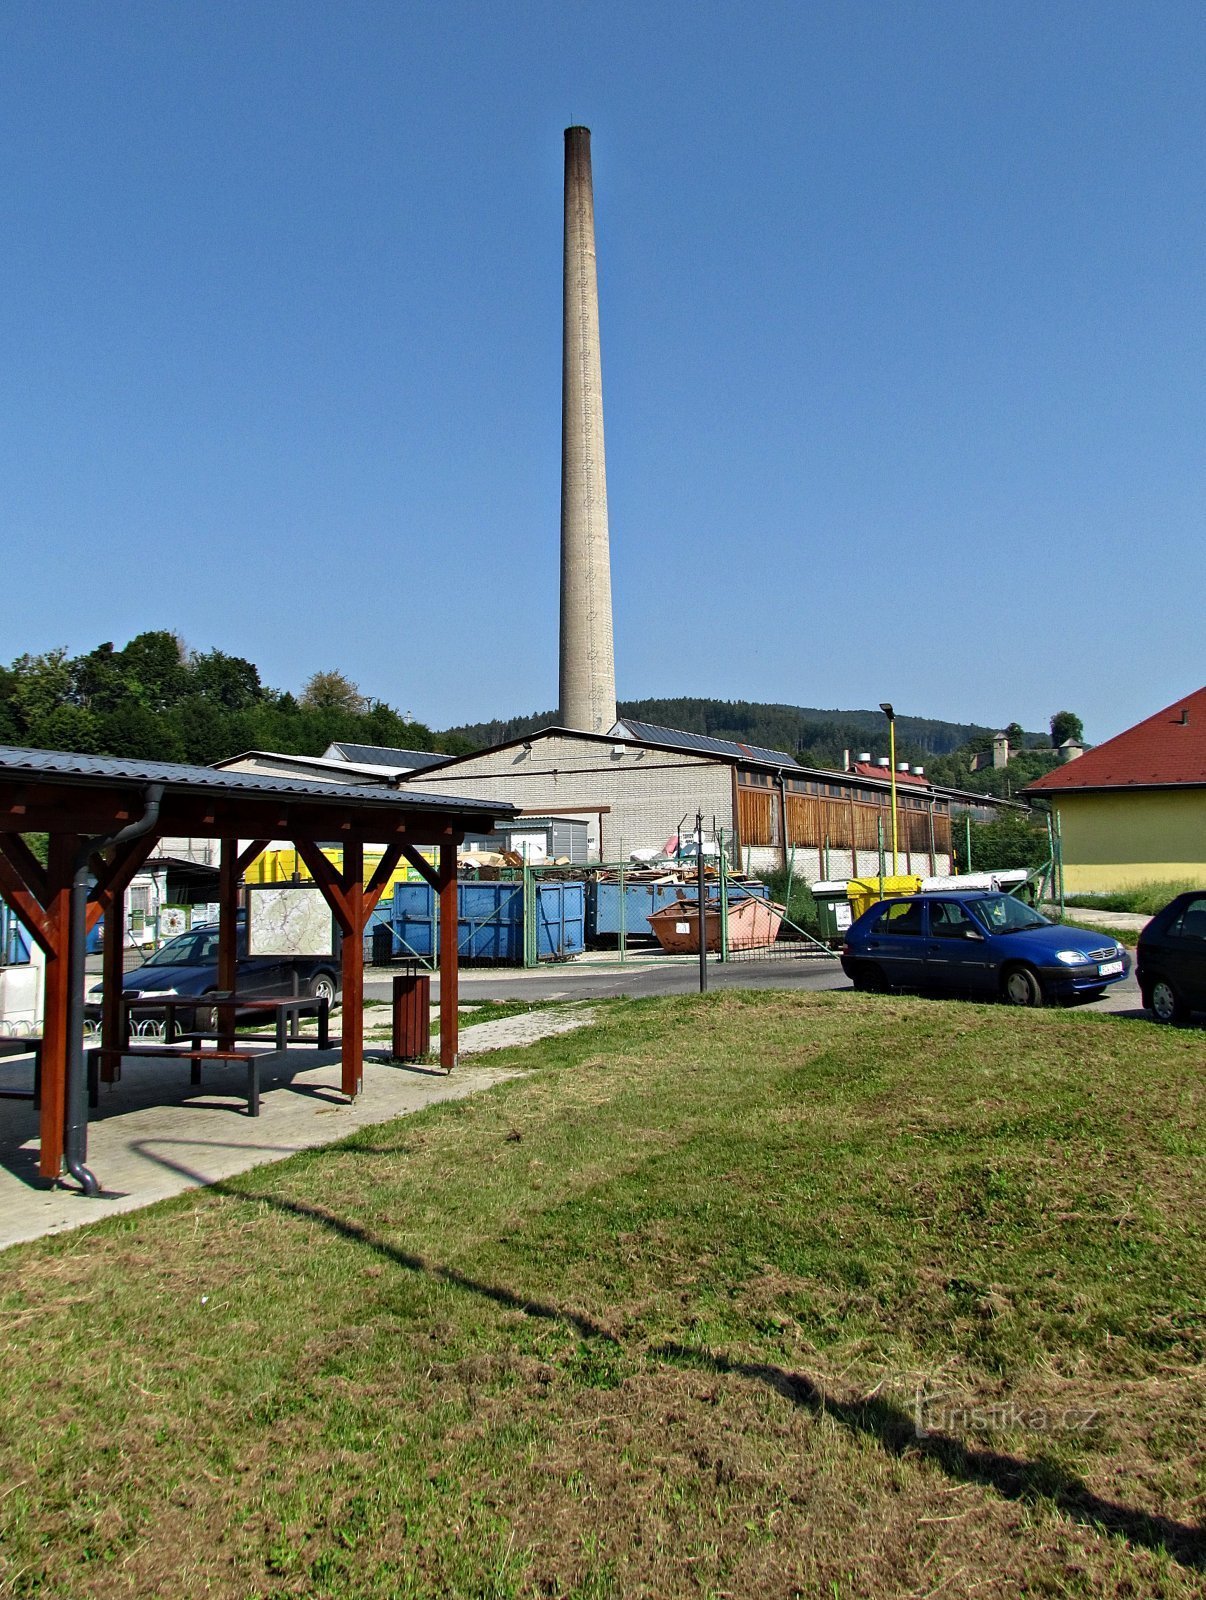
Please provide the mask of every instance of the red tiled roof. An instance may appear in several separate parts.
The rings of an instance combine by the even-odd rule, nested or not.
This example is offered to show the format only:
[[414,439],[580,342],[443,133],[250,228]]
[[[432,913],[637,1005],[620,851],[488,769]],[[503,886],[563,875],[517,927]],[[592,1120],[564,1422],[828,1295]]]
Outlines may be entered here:
[[1026,793],[1068,790],[1143,786],[1206,785],[1206,687],[1202,688],[1028,785]]
[[[854,762],[849,770],[861,776],[879,779],[886,782],[890,781],[892,775],[889,768],[877,766],[873,763]],[[898,785],[910,784],[930,787],[929,777],[897,771],[895,775]]]

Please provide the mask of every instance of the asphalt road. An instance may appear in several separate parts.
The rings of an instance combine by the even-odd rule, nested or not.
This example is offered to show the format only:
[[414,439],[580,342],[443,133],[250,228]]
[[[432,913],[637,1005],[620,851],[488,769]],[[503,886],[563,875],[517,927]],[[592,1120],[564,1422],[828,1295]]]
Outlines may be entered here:
[[[699,989],[698,961],[691,959],[678,963],[602,962],[592,957],[531,970],[506,968],[492,969],[461,968],[460,995],[462,1002],[524,1000],[537,1001],[570,1000],[694,993]],[[765,961],[709,962],[708,988],[838,990],[851,988],[837,960],[789,958]],[[1120,984],[1113,985],[1099,1001],[1077,1003],[1075,1010],[1145,1017],[1133,972]],[[369,969],[365,975],[366,999],[389,1000],[393,976],[380,969]],[[432,999],[439,997],[438,977],[432,976]]]

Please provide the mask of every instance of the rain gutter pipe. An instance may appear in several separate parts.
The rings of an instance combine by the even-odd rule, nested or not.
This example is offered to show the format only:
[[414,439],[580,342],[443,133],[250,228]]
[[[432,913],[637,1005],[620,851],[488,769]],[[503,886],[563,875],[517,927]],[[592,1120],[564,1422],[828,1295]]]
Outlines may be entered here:
[[67,1031],[67,1113],[64,1142],[65,1166],[86,1196],[95,1197],[100,1191],[100,1184],[85,1163],[87,1151],[87,1092],[83,1042],[86,922],[86,912],[90,889],[90,863],[93,856],[141,837],[156,827],[164,790],[163,783],[153,783],[144,791],[144,815],[114,834],[85,841],[77,854],[71,888],[69,919],[69,997]]

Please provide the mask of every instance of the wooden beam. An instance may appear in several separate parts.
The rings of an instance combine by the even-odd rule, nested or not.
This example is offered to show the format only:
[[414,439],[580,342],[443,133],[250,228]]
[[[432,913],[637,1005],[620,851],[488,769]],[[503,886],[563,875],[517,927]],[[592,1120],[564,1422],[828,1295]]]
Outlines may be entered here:
[[341,876],[317,845],[307,840],[294,840],[296,848],[334,914],[337,922],[345,938],[353,932],[352,913],[348,898],[346,873]]
[[363,1076],[363,1014],[364,1010],[363,961],[364,933],[368,918],[363,881],[363,845],[357,840],[349,840],[344,847],[343,870],[343,886],[349,926],[345,929],[341,952],[342,1006],[341,1041],[343,1092],[352,1099],[361,1091]]
[[420,855],[417,849],[411,844],[404,844],[401,848],[401,855],[419,874],[422,879],[435,891],[439,892],[440,880],[438,871]]
[[24,885],[34,896],[40,905],[44,906],[46,902],[48,881],[46,871],[19,833],[1,833],[0,838],[0,853],[5,856]]
[[65,1134],[69,988],[69,923],[70,889],[79,837],[68,833],[52,834],[49,841],[48,892],[45,910],[49,945],[45,967],[39,1168],[42,1177],[57,1181],[62,1168]]
[[46,913],[45,904],[49,897],[45,874],[31,854],[30,859],[37,869],[40,880],[40,893],[36,893],[27,882],[16,862],[24,862],[21,853],[16,851],[16,859],[9,853],[14,841],[28,854],[28,849],[16,835],[0,834],[0,893],[20,916],[41,948],[49,955],[53,952],[54,934]]
[[260,856],[270,843],[270,839],[257,839],[250,842],[244,850],[237,855],[237,875],[242,876],[250,865]]
[[377,906],[387,884],[402,856],[403,845],[399,842],[388,846],[379,862],[365,891],[367,914],[370,915]]
[[155,834],[149,834],[133,841],[110,862],[103,865],[86,909],[86,930],[90,931],[107,911],[114,894],[123,897],[132,879],[144,865],[156,843]]
[[[237,837],[226,837],[221,840],[219,858],[219,931],[217,987],[221,992],[234,992],[237,986],[238,930],[237,926],[238,888],[241,872]],[[233,1010],[220,1009],[218,1013],[218,1048],[233,1049],[236,1020]]]
[[438,883],[440,944],[439,964],[440,984],[440,1061],[445,1072],[451,1072],[458,1063],[459,1055],[458,1021],[459,988],[458,939],[459,933],[456,843],[447,843],[440,848]]
[[121,1035],[121,998],[124,969],[125,905],[125,884],[115,884],[107,895],[104,911],[105,924],[102,957],[101,1076],[107,1083],[120,1079],[121,1063],[120,1051]]

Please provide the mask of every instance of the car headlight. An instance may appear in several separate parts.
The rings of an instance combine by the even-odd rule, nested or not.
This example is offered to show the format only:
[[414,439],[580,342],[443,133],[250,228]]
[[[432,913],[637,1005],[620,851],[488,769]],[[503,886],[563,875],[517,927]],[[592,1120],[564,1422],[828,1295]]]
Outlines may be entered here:
[[103,998],[103,985],[97,985],[88,990],[86,998],[90,1002],[100,1002]]
[[1068,965],[1078,965],[1088,963],[1089,959],[1083,952],[1075,950],[1063,950],[1056,953],[1056,960]]

